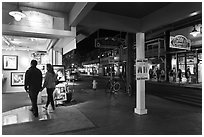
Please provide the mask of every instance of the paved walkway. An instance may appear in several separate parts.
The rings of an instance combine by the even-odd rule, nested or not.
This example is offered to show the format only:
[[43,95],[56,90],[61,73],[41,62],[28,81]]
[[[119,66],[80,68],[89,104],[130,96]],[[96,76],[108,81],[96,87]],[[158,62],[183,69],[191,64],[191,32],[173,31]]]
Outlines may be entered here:
[[[202,83],[196,83],[198,84],[192,83],[188,84],[184,82],[180,84],[177,82],[167,82],[165,81],[157,82],[157,80],[155,79],[151,80],[147,80],[146,82],[151,82],[157,84],[157,83],[160,84],[165,84],[175,86],[179,86],[180,88],[180,86],[184,87],[193,88],[202,89]],[[105,78],[109,79],[111,77],[109,76],[105,76],[93,75],[81,74],[83,78],[84,76],[87,77],[98,77]],[[115,77],[115,78],[120,79],[119,77]]]
[[[33,135],[40,134],[81,135],[202,135],[202,109],[198,107],[195,107],[170,101],[151,95],[146,95],[146,107],[149,113],[145,115],[138,115],[134,113],[135,101],[135,97],[130,97],[122,93],[115,95],[105,94],[102,89],[95,91],[91,89],[82,89],[74,91],[73,97],[74,101],[71,103],[65,104],[65,106],[59,106],[54,113],[41,113],[39,119],[31,118],[30,122],[26,121],[18,124],[12,124],[3,126],[2,131],[3,135],[6,134],[26,134]],[[24,117],[32,117],[28,109],[29,106],[13,110],[12,109],[13,113],[7,111],[3,113],[3,120],[8,113],[13,114],[19,111],[23,110],[24,114],[20,114]],[[18,102],[14,98],[10,102]],[[41,111],[41,107],[39,104],[39,108]]]

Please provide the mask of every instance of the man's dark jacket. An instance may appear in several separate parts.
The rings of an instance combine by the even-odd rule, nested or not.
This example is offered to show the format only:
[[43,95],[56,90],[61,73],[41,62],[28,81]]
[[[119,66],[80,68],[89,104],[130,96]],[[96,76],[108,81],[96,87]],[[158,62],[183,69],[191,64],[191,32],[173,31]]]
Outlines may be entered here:
[[38,93],[42,87],[42,73],[38,68],[31,66],[33,67],[31,67],[26,71],[25,78],[25,88],[26,92],[28,90],[32,92],[36,92]]

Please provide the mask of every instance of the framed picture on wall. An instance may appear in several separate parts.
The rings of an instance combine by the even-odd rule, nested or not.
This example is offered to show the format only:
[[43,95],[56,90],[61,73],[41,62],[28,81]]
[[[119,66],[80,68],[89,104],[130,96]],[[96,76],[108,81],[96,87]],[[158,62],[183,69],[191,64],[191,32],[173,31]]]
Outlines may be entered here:
[[65,67],[62,65],[53,65],[54,72],[57,74],[57,78],[59,82],[65,82],[66,80],[66,78],[65,74],[66,76],[65,71]]
[[25,74],[25,72],[11,72],[11,86],[24,86]]
[[6,70],[17,70],[18,68],[18,56],[14,55],[3,55],[3,69]]

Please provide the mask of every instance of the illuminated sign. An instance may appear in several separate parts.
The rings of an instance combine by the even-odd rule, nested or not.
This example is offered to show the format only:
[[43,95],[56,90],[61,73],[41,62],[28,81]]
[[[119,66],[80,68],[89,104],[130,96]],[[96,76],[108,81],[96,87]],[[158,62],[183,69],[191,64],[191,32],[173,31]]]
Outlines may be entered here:
[[174,37],[172,36],[170,36],[170,48],[184,49],[189,50],[190,50],[191,46],[191,41],[184,36],[182,35],[178,35]]
[[136,79],[139,80],[148,80],[148,60],[146,59],[136,59]]

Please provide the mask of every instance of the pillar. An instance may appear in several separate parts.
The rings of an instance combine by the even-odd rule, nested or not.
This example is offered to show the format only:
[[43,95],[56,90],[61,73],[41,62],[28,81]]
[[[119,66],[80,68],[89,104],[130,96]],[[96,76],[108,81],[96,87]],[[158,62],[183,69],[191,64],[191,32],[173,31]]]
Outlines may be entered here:
[[[134,82],[133,84],[134,78],[134,54],[133,50],[134,44],[134,40],[135,34],[131,33],[127,33],[126,37],[127,51],[127,55],[126,70],[126,91],[129,91],[129,95],[132,95],[133,93],[133,88],[134,84],[133,86]],[[131,88],[129,90],[129,86],[130,84]]]
[[170,37],[170,33],[171,32],[167,31],[165,33],[165,46],[166,52],[167,54],[165,54],[166,62],[166,67],[165,65],[166,70],[165,74],[166,72],[166,81],[169,82],[169,73],[171,69],[171,54],[169,54],[168,53],[170,50],[169,45]]
[[[136,93],[136,107],[134,111],[135,111],[135,113],[140,115],[147,114],[147,109],[145,109],[145,80],[136,80],[136,86],[137,84]],[[136,36],[136,58],[140,58],[141,59],[145,58],[145,38],[144,33],[137,33]]]

